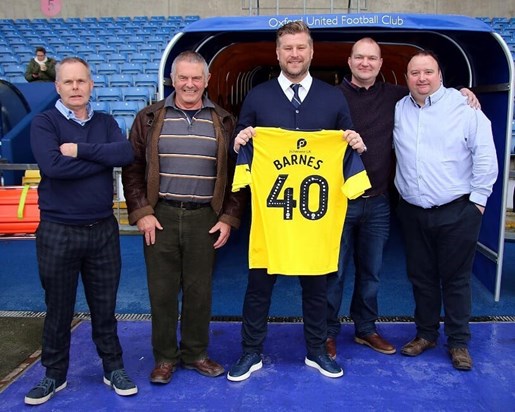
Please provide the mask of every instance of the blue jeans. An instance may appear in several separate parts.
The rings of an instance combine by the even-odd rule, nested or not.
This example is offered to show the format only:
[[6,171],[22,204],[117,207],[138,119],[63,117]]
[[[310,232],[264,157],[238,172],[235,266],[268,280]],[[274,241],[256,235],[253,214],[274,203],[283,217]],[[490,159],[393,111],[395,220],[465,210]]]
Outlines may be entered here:
[[339,334],[341,326],[339,320],[339,315],[342,299],[344,280],[346,274],[350,268],[351,257],[353,258],[355,273],[354,289],[350,309],[350,315],[354,323],[356,336],[363,337],[376,332],[375,323],[378,317],[378,307],[377,298],[379,287],[379,277],[382,265],[384,248],[389,235],[390,221],[390,204],[387,194],[372,197],[349,200],[340,250],[338,272],[328,276],[327,283],[328,315],[328,337],[335,337]]

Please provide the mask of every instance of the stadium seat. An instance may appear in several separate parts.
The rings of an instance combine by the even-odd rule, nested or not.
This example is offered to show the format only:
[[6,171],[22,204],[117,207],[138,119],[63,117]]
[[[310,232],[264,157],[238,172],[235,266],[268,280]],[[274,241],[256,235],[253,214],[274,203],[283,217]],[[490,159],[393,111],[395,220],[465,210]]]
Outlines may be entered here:
[[119,47],[120,47],[126,44],[126,40],[122,37],[118,35],[114,34],[116,35],[110,35],[110,36],[106,38],[107,43],[111,46],[116,49],[116,52],[118,52]]
[[[127,44],[122,45],[117,48],[118,53],[124,53],[128,54],[129,53],[133,53],[137,52],[137,47],[133,40],[129,39],[127,39]],[[142,43],[139,44],[143,44],[143,41]]]
[[92,108],[94,111],[98,111],[110,114],[110,102],[108,101],[91,101],[90,103]]
[[115,53],[118,53],[118,49],[115,46],[103,44],[99,44],[101,45],[97,45],[97,53],[103,55]]
[[124,87],[122,90],[123,101],[142,101],[147,104],[152,103],[155,97],[155,89],[151,86],[143,86],[139,87]]
[[128,16],[119,16],[114,18],[114,19],[116,22],[120,22],[124,23],[131,22],[132,20],[132,18]]
[[104,55],[96,53],[87,53],[83,55],[85,59],[88,63],[95,64],[99,65],[106,62]]
[[138,46],[138,52],[141,53],[147,54],[150,59],[151,59],[151,54],[157,49],[161,49],[162,42],[161,41],[158,45],[155,43],[151,44],[149,40],[147,38],[146,42],[141,45]]
[[128,87],[133,86],[133,75],[129,74],[122,73],[118,74],[111,74],[108,79],[110,88],[111,87]]
[[144,73],[152,74],[157,75],[159,71],[160,62],[156,61],[148,61],[144,66]]
[[106,101],[117,102],[122,101],[123,97],[120,88],[116,87],[98,87],[93,89],[92,95],[95,101]]
[[128,116],[114,115],[116,116],[114,116],[117,121],[119,125],[123,122],[125,125],[126,131],[126,135],[128,138],[129,133],[134,121],[134,117],[132,115]]
[[76,47],[75,51],[77,55],[86,58],[84,59],[88,59],[85,57],[90,54],[96,54],[96,49],[90,46],[86,45],[82,45],[77,47]]
[[129,60],[126,54],[122,53],[112,53],[106,55],[106,61],[109,63],[121,64],[129,61]]
[[134,84],[136,87],[149,86],[154,88],[154,91],[157,91],[158,85],[158,83],[157,76],[152,74],[142,73],[133,76]]
[[112,75],[110,74],[120,73],[119,65],[114,63],[100,63],[96,65],[96,73],[99,74]]
[[111,114],[114,116],[131,116],[135,117],[138,112],[146,106],[146,104],[140,101],[114,101],[110,103]]
[[20,76],[24,76],[25,70],[25,66],[24,66],[20,64],[5,64],[7,65],[3,65],[4,75],[8,77]]
[[115,119],[118,124],[118,125],[121,130],[123,135],[127,138],[128,136],[128,132],[126,124],[126,119],[125,121],[126,116],[114,116]]
[[15,51],[15,48],[13,47],[21,47],[21,45],[16,46],[12,47],[5,45],[0,45],[0,58],[4,57],[5,56],[11,56],[13,55],[13,51]]
[[27,81],[23,75],[19,75],[15,76],[11,76],[7,77],[7,78],[10,83],[17,84],[22,83],[27,83]]
[[34,53],[32,52],[17,52],[16,54],[19,59],[21,63],[27,63],[34,57]]
[[106,75],[102,74],[92,74],[92,80],[94,81],[94,85],[98,87],[108,87],[109,85],[109,83]]
[[19,59],[16,55],[15,56],[11,50],[11,54],[0,54],[0,64],[3,65],[14,65],[19,64],[21,63]]
[[144,64],[151,61],[151,56],[147,53],[136,52],[134,53],[129,54],[129,61],[132,63],[142,63]]
[[120,73],[138,75],[136,74],[144,73],[144,68],[143,64],[139,63],[131,62],[125,62],[127,63],[123,63],[119,66],[120,68]]

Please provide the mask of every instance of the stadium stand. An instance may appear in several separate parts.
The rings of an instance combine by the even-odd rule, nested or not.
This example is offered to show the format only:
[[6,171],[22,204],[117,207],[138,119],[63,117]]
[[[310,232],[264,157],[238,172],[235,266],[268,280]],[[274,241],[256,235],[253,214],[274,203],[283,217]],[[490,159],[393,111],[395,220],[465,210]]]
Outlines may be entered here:
[[[76,55],[84,58],[90,63],[95,86],[92,98],[96,110],[112,112],[110,102],[122,102],[139,101],[146,105],[155,101],[158,83],[158,72],[162,54],[169,40],[178,29],[199,19],[199,16],[191,16],[170,16],[102,17],[31,19],[0,19],[0,78],[13,82],[22,82],[26,64],[33,56],[35,46],[45,46],[49,54],[58,59],[71,55]],[[515,18],[495,17],[477,17],[481,20],[490,25],[504,38],[515,59]],[[125,123],[125,129],[130,128],[132,115],[121,117]],[[515,142],[515,128],[513,132]]]

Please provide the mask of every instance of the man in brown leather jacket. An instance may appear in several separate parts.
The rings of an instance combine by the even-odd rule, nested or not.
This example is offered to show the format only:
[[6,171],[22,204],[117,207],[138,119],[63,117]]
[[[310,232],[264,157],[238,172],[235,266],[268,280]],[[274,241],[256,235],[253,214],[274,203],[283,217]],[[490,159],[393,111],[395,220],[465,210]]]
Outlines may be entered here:
[[[224,374],[224,368],[208,357],[209,325],[211,314],[211,290],[215,251],[227,242],[232,227],[238,228],[245,200],[241,195],[230,191],[235,162],[229,155],[230,142],[235,122],[234,117],[204,96],[210,75],[204,58],[196,52],[188,51],[177,56],[172,65],[171,75],[174,92],[165,99],[150,106],[139,112],[132,127],[129,138],[135,151],[135,163],[123,168],[122,177],[130,224],[136,225],[144,237],[144,250],[152,318],[152,342],[155,366],[149,378],[152,383],[167,384],[178,363],[182,362],[182,367],[195,370],[204,375],[214,377]],[[179,293],[182,289],[181,342],[177,340]]]

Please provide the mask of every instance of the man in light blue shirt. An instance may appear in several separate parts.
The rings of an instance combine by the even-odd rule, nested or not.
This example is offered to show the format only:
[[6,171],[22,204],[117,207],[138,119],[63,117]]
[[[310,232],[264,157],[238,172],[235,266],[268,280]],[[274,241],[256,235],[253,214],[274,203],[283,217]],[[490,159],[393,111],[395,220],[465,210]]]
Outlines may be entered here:
[[436,345],[442,301],[445,309],[444,328],[453,365],[457,370],[471,370],[472,361],[467,348],[470,337],[469,321],[471,312],[470,278],[483,213],[498,173],[497,160],[490,122],[483,112],[470,107],[460,92],[444,87],[437,57],[431,51],[420,51],[408,62],[407,79],[410,95],[397,102],[395,114],[394,143],[397,160],[395,183],[401,198],[398,211],[406,242],[407,271],[414,290],[417,336],[400,350],[403,355],[416,356]]

